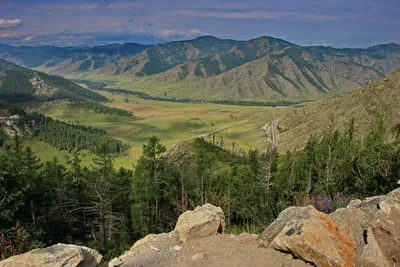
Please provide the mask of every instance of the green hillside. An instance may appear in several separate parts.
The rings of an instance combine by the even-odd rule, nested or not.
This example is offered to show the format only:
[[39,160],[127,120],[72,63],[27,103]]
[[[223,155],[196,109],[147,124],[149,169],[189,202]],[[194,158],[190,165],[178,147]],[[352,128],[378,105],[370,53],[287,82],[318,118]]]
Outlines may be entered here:
[[24,100],[34,100],[45,101],[62,99],[77,100],[89,100],[106,102],[106,98],[96,93],[82,87],[62,77],[49,75],[44,73],[23,68],[8,62],[0,58],[0,94],[1,98],[11,101]]
[[108,153],[112,153],[118,155],[125,153],[129,147],[125,144],[107,135],[106,131],[77,124],[70,124],[56,120],[38,113],[32,113],[28,114],[22,109],[12,105],[4,104],[0,103],[0,109],[5,119],[0,122],[0,129],[10,137],[16,135],[23,136],[28,140],[32,138],[37,141],[41,141],[51,145],[59,150],[64,150],[69,152],[74,151],[86,150],[94,154],[98,154],[105,149]]

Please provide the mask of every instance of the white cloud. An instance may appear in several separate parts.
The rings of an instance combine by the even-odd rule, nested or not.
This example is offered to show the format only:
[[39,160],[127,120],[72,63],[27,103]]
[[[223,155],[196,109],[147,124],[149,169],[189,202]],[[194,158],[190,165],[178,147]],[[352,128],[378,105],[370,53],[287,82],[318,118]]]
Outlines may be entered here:
[[312,45],[315,46],[322,46],[327,47],[331,45],[332,44],[326,43],[316,43]]
[[302,46],[317,46],[330,47],[334,47],[335,45],[335,43],[315,43],[311,44],[302,44]]
[[20,19],[11,19],[9,20],[5,19],[0,19],[0,28],[2,28],[13,27],[18,26],[22,24],[22,20]]
[[201,34],[201,32],[199,29],[181,30],[171,29],[167,29],[165,30],[160,30],[158,33],[158,35],[164,38],[177,37],[191,37],[196,36]]
[[14,33],[15,34],[6,33],[1,35],[0,34],[0,38],[6,38],[18,35]]

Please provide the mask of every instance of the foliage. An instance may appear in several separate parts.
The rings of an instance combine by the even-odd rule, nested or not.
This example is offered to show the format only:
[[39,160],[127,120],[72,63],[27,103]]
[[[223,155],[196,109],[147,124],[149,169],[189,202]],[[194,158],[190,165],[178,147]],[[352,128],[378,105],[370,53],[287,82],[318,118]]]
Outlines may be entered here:
[[[293,205],[313,205],[321,211],[330,212],[346,205],[350,199],[385,194],[397,187],[400,174],[400,146],[385,141],[388,133],[384,117],[376,116],[369,133],[364,139],[355,135],[353,121],[344,132],[329,130],[321,137],[311,136],[304,150],[279,155],[275,149],[261,153],[257,150],[243,151],[230,151],[223,149],[222,139],[218,146],[199,138],[189,144],[181,154],[175,151],[173,156],[168,153],[158,137],[152,136],[143,147],[143,152],[133,172],[125,169],[115,170],[113,166],[113,157],[105,143],[100,146],[90,168],[82,167],[79,154],[75,153],[69,160],[68,167],[59,164],[57,159],[42,164],[29,148],[22,147],[17,135],[12,145],[0,150],[0,256],[4,257],[25,251],[33,247],[43,246],[61,242],[87,244],[103,253],[109,259],[119,254],[136,240],[149,233],[166,232],[172,230],[179,215],[183,212],[208,202],[224,209],[228,231],[234,232],[238,229],[260,233],[283,209]],[[50,120],[43,118],[50,129],[54,126]],[[98,130],[88,129],[95,135]],[[70,128],[59,128],[67,132]]]
[[62,99],[75,100],[89,100],[105,102],[108,99],[99,94],[90,90],[84,88],[62,77],[50,75],[40,72],[16,66],[6,61],[0,59],[0,97],[9,101],[37,100],[37,101]]
[[126,117],[133,117],[133,113],[129,111],[122,109],[109,107],[95,102],[89,101],[77,101],[72,104],[72,105],[83,108],[91,110],[99,114],[105,114],[116,115]]
[[10,149],[0,150],[0,206],[1,210],[0,223],[0,258],[23,252],[33,248],[62,242],[69,243],[89,243],[103,253],[109,259],[120,253],[132,242],[133,233],[129,225],[131,220],[130,210],[131,202],[129,191],[131,186],[132,172],[124,169],[117,171],[113,168],[111,155],[107,153],[105,146],[101,150],[102,154],[95,157],[93,166],[89,168],[82,167],[79,154],[75,153],[69,161],[69,169],[58,163],[57,159],[42,164],[29,148],[22,147],[19,141],[15,140],[14,144]]
[[[105,91],[111,93],[119,93],[129,95],[133,95],[143,99],[150,100],[162,101],[184,103],[208,103],[229,105],[252,106],[287,106],[299,104],[299,102],[282,100],[283,101],[267,102],[251,101],[247,101],[239,100],[241,101],[229,100],[205,100],[199,99],[179,98],[175,98],[152,96],[143,92],[117,88],[109,88],[105,87],[103,83],[98,83],[88,82],[84,82],[93,89],[98,90]],[[81,82],[85,80],[83,80],[75,80]]]
[[[37,113],[27,114],[21,109],[13,105],[5,104],[0,102],[0,109],[7,110],[8,115],[21,115],[18,124],[24,128],[33,129],[32,133],[34,138],[47,143],[61,150],[75,151],[83,150],[87,150],[95,154],[100,153],[102,148],[106,147],[108,153],[116,155],[125,153],[128,147],[126,144],[107,135],[107,134],[104,130],[88,127],[81,125],[73,125],[53,119]],[[5,139],[3,131],[0,131],[0,147],[4,144]]]
[[127,149],[127,145],[107,135],[105,131],[80,125],[71,125],[42,115],[37,113],[34,113],[28,116],[35,121],[35,137],[40,140],[50,144],[61,150],[88,150],[95,154],[100,153],[102,148],[106,147],[107,152],[115,154],[121,154]]

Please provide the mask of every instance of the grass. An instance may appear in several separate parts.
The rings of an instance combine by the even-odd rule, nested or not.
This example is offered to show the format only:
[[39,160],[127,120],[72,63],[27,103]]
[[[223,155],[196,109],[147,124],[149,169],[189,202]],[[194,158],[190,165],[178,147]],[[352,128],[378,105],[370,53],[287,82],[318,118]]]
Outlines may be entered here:
[[[109,135],[130,144],[131,148],[128,156],[120,157],[115,160],[116,167],[131,168],[142,153],[142,145],[147,142],[148,138],[153,135],[160,137],[164,145],[169,148],[177,143],[195,138],[201,134],[216,130],[238,122],[252,118],[249,122],[231,127],[215,134],[218,141],[222,135],[226,148],[232,148],[231,144],[235,141],[235,149],[259,148],[264,151],[268,146],[259,127],[278,116],[286,108],[237,106],[229,105],[180,103],[146,100],[120,94],[114,94],[106,92],[100,93],[113,101],[106,104],[112,107],[124,109],[132,112],[135,116],[131,118],[105,114],[97,114],[82,108],[72,106],[65,102],[49,103],[44,103],[39,106],[30,107],[38,110],[45,115],[63,121],[71,123],[78,123],[106,130]],[[34,148],[43,159],[51,159],[50,155],[56,155],[63,158],[63,152],[59,153],[42,148],[40,143],[33,143]]]

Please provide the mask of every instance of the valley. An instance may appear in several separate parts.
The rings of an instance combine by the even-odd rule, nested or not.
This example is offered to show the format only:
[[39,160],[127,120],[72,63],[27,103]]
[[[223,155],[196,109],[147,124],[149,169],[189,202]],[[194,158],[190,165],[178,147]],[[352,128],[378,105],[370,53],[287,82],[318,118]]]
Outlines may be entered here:
[[[92,127],[104,130],[107,134],[129,146],[128,152],[115,158],[116,167],[132,168],[142,154],[142,146],[150,135],[159,136],[168,149],[176,144],[200,136],[210,141],[213,140],[222,147],[229,150],[243,151],[256,148],[261,152],[272,146],[282,152],[302,149],[311,134],[320,135],[333,129],[344,129],[353,117],[360,133],[366,133],[365,125],[371,122],[374,113],[382,113],[388,120],[388,125],[394,125],[400,122],[399,111],[396,107],[399,97],[399,71],[386,78],[372,82],[360,89],[343,93],[312,102],[303,102],[296,105],[290,104],[283,106],[267,106],[275,102],[258,102],[253,99],[247,102],[242,98],[242,105],[228,105],[190,100],[178,102],[167,93],[161,94],[162,90],[170,90],[168,85],[149,88],[142,78],[135,78],[134,86],[129,82],[105,80],[87,82],[78,80],[77,95],[69,95],[62,92],[49,94],[54,87],[53,83],[46,89],[46,80],[36,83],[32,80],[33,88],[41,86],[34,94],[43,99],[43,92],[50,97],[48,101],[34,101],[19,103],[29,112],[35,111],[64,122]],[[26,140],[27,144],[44,160],[52,158],[47,154],[56,155],[63,163],[67,152],[44,148],[49,145],[37,140]],[[71,97],[78,99],[83,96],[89,96],[93,99],[102,101],[103,105],[72,101]],[[10,64],[2,62],[6,69],[6,73],[13,71],[17,73],[24,70],[15,65]],[[158,98],[145,99],[134,92],[145,92],[150,95],[163,95]],[[88,167],[92,162],[90,153],[82,152],[84,162]],[[272,124],[273,131],[265,134],[261,127],[268,122]],[[33,75],[47,79],[43,74],[26,71],[27,79]],[[180,99],[184,99],[186,95],[181,95]],[[279,125],[274,124],[279,118]],[[279,147],[276,143],[279,138]],[[99,108],[104,109],[100,113]]]
[[[397,44],[380,45],[365,49],[338,49],[326,47],[303,47],[276,38],[262,37],[245,41],[225,40],[206,36],[191,40],[146,46],[134,44],[112,45],[88,48],[66,47],[6,47],[7,52],[0,55],[15,63],[0,58],[0,192],[6,192],[0,202],[0,224],[7,231],[0,232],[0,257],[4,258],[36,248],[64,242],[87,245],[104,255],[103,262],[110,261],[111,266],[133,266],[137,261],[156,266],[157,258],[168,260],[172,266],[205,259],[214,253],[220,242],[229,245],[222,253],[228,255],[232,250],[241,251],[250,257],[263,251],[261,263],[267,257],[278,264],[291,263],[301,266],[324,262],[309,256],[308,252],[296,259],[281,253],[279,246],[259,250],[261,231],[274,232],[281,216],[314,223],[309,214],[313,214],[322,220],[318,228],[328,243],[338,238],[338,250],[342,249],[342,237],[329,214],[346,206],[353,199],[390,193],[385,198],[392,201],[390,191],[398,186],[400,165],[400,52]],[[197,207],[201,209],[212,209],[217,222],[215,231],[192,243],[197,247],[212,244],[204,253],[182,245],[174,236],[182,219],[179,215]],[[367,231],[356,223],[355,236],[361,240]],[[297,227],[283,232],[282,237],[301,235]],[[370,212],[382,215],[386,199]],[[152,237],[156,241],[149,254],[140,244],[152,243]],[[358,261],[369,260],[358,252],[354,258]],[[247,241],[246,250],[236,242],[242,239]],[[376,199],[356,202],[370,206]],[[137,240],[139,245],[122,255]],[[227,259],[221,258],[216,264],[226,265]],[[340,261],[353,262],[352,255]],[[98,253],[95,264],[100,262],[102,256]],[[14,248],[12,242],[25,245]],[[55,245],[66,250],[71,246]],[[331,250],[320,253],[324,258]],[[244,232],[256,234],[235,235]],[[150,235],[163,232],[171,234]]]
[[[111,136],[126,143],[131,146],[129,155],[116,158],[114,163],[119,167],[132,168],[132,166],[142,154],[142,146],[147,140],[150,135],[157,135],[168,148],[180,142],[187,141],[209,132],[217,131],[215,135],[219,144],[223,138],[223,147],[231,150],[233,142],[236,150],[242,149],[246,150],[256,147],[260,150],[265,150],[269,146],[266,142],[260,127],[266,122],[280,116],[286,112],[286,107],[280,107],[237,106],[231,105],[179,103],[147,100],[120,94],[113,94],[106,92],[99,92],[104,96],[114,101],[107,103],[108,106],[129,111],[135,114],[132,118],[106,114],[99,114],[80,108],[74,107],[66,102],[42,104],[30,108],[52,118],[71,123],[77,123],[105,130]],[[36,151],[41,151],[40,144],[36,143],[32,148]],[[212,140],[212,135],[204,138],[208,140]]]
[[[362,135],[368,131],[367,125],[372,122],[375,114],[380,113],[387,119],[387,125],[392,126],[400,123],[400,111],[397,104],[400,98],[400,73],[396,72],[387,78],[371,83],[361,89],[313,102],[303,103],[293,106],[268,107],[260,106],[246,106],[224,105],[204,103],[183,103],[149,100],[130,95],[100,91],[95,91],[112,101],[105,104],[111,107],[126,110],[134,114],[132,118],[106,114],[97,114],[62,102],[58,103],[41,104],[34,109],[46,115],[65,122],[82,124],[105,130],[109,135],[130,145],[129,155],[119,157],[114,160],[117,167],[131,168],[142,153],[142,146],[150,135],[157,135],[169,149],[176,144],[199,136],[211,141],[214,133],[217,144],[222,140],[224,149],[240,151],[256,148],[262,152],[272,146],[283,152],[303,149],[310,135],[320,135],[336,129],[341,130],[345,129],[354,117],[357,132]],[[265,137],[261,128],[267,122],[272,122],[274,136]],[[40,156],[40,143],[35,143],[33,149],[37,148]],[[279,145],[275,144],[279,138]],[[275,124],[278,118],[280,123]]]

